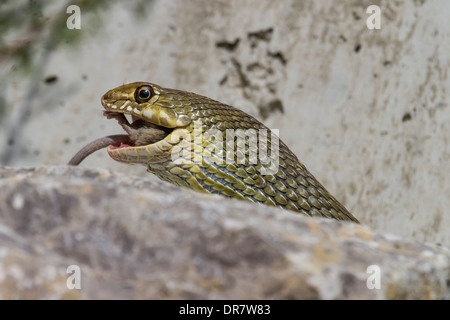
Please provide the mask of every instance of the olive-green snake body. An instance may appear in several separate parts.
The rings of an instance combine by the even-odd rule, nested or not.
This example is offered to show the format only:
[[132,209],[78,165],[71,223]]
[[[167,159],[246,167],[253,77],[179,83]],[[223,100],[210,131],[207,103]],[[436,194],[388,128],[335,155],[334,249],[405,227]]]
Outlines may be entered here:
[[[308,216],[317,216],[357,222],[356,218],[323,187],[282,141],[272,134],[269,128],[248,114],[238,109],[203,96],[188,92],[164,88],[152,83],[138,82],[118,87],[107,92],[101,99],[107,118],[115,118],[128,134],[97,139],[78,152],[68,164],[77,165],[89,154],[101,148],[108,147],[107,151],[113,159],[125,163],[145,165],[153,173],[163,180],[198,191],[223,195],[229,197],[278,207],[302,213]],[[129,124],[124,114],[132,115],[135,121]]]

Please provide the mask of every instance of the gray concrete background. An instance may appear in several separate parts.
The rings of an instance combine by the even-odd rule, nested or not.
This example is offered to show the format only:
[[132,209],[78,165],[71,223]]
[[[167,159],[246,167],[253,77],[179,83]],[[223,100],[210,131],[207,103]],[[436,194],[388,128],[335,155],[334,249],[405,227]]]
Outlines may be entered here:
[[[446,1],[235,1],[118,1],[92,12],[81,7],[82,19],[81,30],[72,30],[84,36],[78,44],[63,43],[51,50],[46,50],[46,34],[33,42],[31,71],[21,73],[17,60],[12,57],[0,60],[0,164],[16,167],[66,163],[75,152],[91,140],[105,135],[122,132],[116,123],[103,118],[100,98],[109,89],[132,81],[150,81],[164,86],[196,92],[240,108],[261,120],[270,128],[279,129],[281,138],[308,168],[361,222],[381,231],[450,246],[450,217],[446,210],[450,203],[449,125],[450,113],[448,100],[450,52],[450,2]],[[145,168],[115,163],[101,150],[81,164],[87,167],[101,167],[136,175],[146,174]],[[44,9],[39,18],[51,24],[56,18],[67,17],[66,4],[56,1]],[[366,9],[371,3],[381,7],[381,30],[368,30]],[[4,43],[11,46],[27,39],[30,31],[18,29],[5,34]]]

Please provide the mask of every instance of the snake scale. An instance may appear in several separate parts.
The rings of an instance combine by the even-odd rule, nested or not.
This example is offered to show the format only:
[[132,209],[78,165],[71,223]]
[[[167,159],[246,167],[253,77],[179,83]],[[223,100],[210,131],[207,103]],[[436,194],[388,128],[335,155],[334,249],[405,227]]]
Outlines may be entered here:
[[[318,216],[335,219],[358,222],[356,218],[325,189],[278,137],[273,135],[269,128],[248,114],[236,108],[197,94],[179,90],[164,88],[155,84],[144,82],[137,82],[124,85],[108,91],[101,99],[106,117],[116,119],[127,133],[126,135],[115,135],[95,140],[77,153],[68,164],[77,165],[91,153],[105,146],[110,157],[117,161],[130,164],[141,164],[161,179],[177,185],[202,192],[218,194],[233,198],[274,206],[302,213],[308,216]],[[131,115],[134,121],[130,124],[126,118],[126,114]]]

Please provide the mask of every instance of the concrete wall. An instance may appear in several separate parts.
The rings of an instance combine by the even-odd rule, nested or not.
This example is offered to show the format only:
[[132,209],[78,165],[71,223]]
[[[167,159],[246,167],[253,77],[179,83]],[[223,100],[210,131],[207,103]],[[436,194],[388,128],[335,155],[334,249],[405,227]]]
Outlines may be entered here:
[[[241,1],[161,1],[149,2],[118,2],[95,12],[85,12],[81,6],[82,22],[82,40],[77,44],[63,43],[47,52],[45,36],[35,40],[32,54],[33,68],[28,72],[18,72],[17,59],[3,60],[1,65],[0,164],[12,166],[28,166],[66,163],[75,152],[91,140],[105,135],[122,132],[116,123],[103,118],[100,98],[107,90],[127,82],[148,81],[169,87],[192,91],[238,107],[260,119],[269,127],[279,129],[281,138],[317,178],[362,222],[378,230],[450,246],[450,216],[447,212],[450,192],[450,123],[448,67],[450,63],[450,1],[440,1]],[[145,168],[116,164],[101,150],[85,161],[83,166],[108,168],[132,174],[143,174]],[[381,30],[368,30],[366,9],[371,3],[381,7]],[[51,22],[55,17],[68,16],[59,2],[55,2],[40,17]],[[18,32],[9,36],[11,44],[24,33]]]

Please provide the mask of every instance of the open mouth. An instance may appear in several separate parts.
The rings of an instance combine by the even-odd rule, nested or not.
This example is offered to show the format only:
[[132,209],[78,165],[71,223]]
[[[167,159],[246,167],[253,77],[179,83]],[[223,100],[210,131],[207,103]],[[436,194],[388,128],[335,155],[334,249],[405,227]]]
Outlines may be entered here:
[[102,98],[101,103],[105,110],[104,115],[109,119],[116,119],[121,127],[125,130],[126,134],[104,136],[90,142],[75,154],[69,162],[68,165],[78,165],[87,157],[99,149],[106,148],[110,157],[117,161],[128,163],[157,163],[169,160],[172,156],[172,148],[181,142],[190,132],[187,127],[191,124],[191,119],[183,114],[178,114],[170,108],[163,108],[159,106],[148,107],[143,110],[139,107],[139,103],[147,102],[155,103],[159,98],[160,88],[152,86],[146,83],[134,83],[122,86],[119,90],[114,89],[107,92]]
[[151,158],[164,158],[162,154],[164,150],[171,148],[173,144],[177,143],[183,135],[181,128],[168,128],[156,125],[143,120],[135,116],[131,116],[132,123],[129,122],[124,113],[108,111],[104,111],[104,115],[109,119],[116,119],[127,134],[115,135],[106,136],[92,141],[76,153],[68,163],[70,165],[78,165],[87,157],[96,151],[107,147],[108,154],[114,159],[121,162],[132,163],[146,163]]
[[127,134],[123,136],[123,139],[117,139],[114,144],[112,144],[107,148],[110,150],[132,147],[144,146],[156,143],[166,138],[175,128],[168,128],[156,125],[143,120],[131,114],[131,123],[129,122],[124,113],[104,111],[104,115],[109,119],[116,119]]

